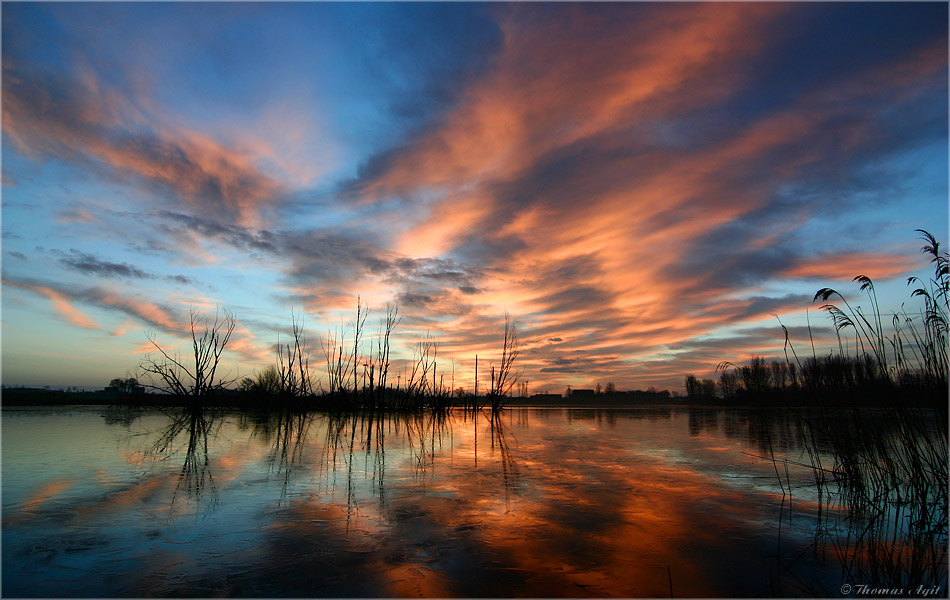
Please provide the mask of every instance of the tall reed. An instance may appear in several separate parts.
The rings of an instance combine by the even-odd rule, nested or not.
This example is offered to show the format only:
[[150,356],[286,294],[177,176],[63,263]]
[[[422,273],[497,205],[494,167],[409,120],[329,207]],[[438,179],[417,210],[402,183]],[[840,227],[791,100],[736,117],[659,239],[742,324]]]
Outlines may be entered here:
[[[947,257],[932,234],[918,230],[925,242],[922,251],[934,266],[934,276],[925,281],[913,276],[907,282],[914,287],[912,297],[924,299],[924,306],[914,315],[903,308],[891,318],[892,331],[888,334],[872,280],[864,275],[853,278],[870,301],[870,312],[852,305],[838,291],[824,287],[815,294],[815,301],[836,298],[841,304],[826,303],[822,308],[830,314],[839,340],[839,353],[799,363],[804,387],[823,400],[816,415],[802,418],[803,443],[811,459],[825,519],[818,527],[843,566],[843,580],[878,588],[901,589],[907,594],[936,587],[947,592],[948,494],[950,457],[948,453],[948,316],[950,312],[950,276]],[[842,335],[852,331],[854,355],[846,355]],[[820,458],[823,448],[831,453],[831,469],[824,467]],[[832,402],[833,395],[851,392],[847,402]]]
[[[925,242],[922,251],[934,266],[934,276],[926,279],[910,277],[907,284],[913,287],[910,297],[923,299],[923,306],[914,311],[904,305],[888,320],[881,309],[874,284],[870,277],[859,275],[853,279],[868,299],[870,311],[854,305],[840,292],[830,287],[820,288],[813,298],[831,318],[837,338],[837,350],[821,356],[812,348],[811,356],[800,357],[789,337],[787,328],[781,325],[785,333],[785,361],[774,360],[770,363],[760,357],[753,357],[747,366],[726,361],[719,364],[718,394],[725,399],[782,403],[793,400],[819,404],[843,401],[888,406],[897,402],[927,406],[939,411],[938,419],[946,420],[948,375],[950,368],[948,345],[950,338],[950,272],[947,254],[932,235],[923,230],[917,230]],[[687,375],[688,389],[698,396],[701,386]],[[883,324],[889,320],[891,325],[889,331]]]
[[[742,366],[729,362],[720,363],[718,392],[724,399],[749,403],[818,405],[818,410],[806,411],[801,417],[801,438],[815,478],[819,502],[818,538],[831,548],[843,568],[842,582],[905,591],[905,596],[918,589],[947,588],[948,508],[948,464],[948,393],[950,322],[950,260],[931,233],[917,229],[925,243],[921,251],[935,268],[932,278],[909,277],[912,297],[924,300],[915,312],[903,306],[891,319],[888,331],[872,279],[862,274],[853,279],[868,301],[869,311],[854,305],[841,293],[829,287],[819,289],[814,298],[831,319],[837,338],[837,350],[820,357],[812,345],[811,356],[799,357],[785,327],[785,360],[768,362],[759,356]],[[687,376],[688,390],[697,397],[708,395],[708,387],[693,376]]]
[[[454,389],[454,361],[448,378],[439,354],[440,342],[427,332],[413,347],[413,352],[393,386],[391,373],[392,367],[391,346],[395,330],[401,319],[397,305],[388,303],[374,340],[367,341],[364,332],[370,310],[358,299],[356,318],[348,328],[342,327],[328,334],[323,342],[327,388],[309,398],[313,407],[361,411],[369,410],[406,411],[419,410],[444,411],[460,403],[476,410],[482,408],[476,391],[470,402],[466,401],[465,389]],[[501,410],[507,397],[520,378],[521,372],[517,367],[521,346],[513,319],[505,313],[500,362],[490,364],[491,384],[483,399],[495,411]]]

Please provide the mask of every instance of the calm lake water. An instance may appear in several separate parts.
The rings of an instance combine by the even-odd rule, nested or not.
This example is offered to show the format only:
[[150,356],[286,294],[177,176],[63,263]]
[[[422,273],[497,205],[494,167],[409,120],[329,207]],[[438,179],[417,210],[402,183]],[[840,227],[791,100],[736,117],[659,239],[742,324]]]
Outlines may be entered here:
[[[2,594],[8,597],[205,596],[670,597],[747,596],[840,594],[843,572],[817,532],[817,497],[812,471],[782,461],[803,461],[795,411],[721,410],[683,407],[628,409],[508,409],[495,421],[486,414],[454,413],[441,420],[428,416],[373,419],[315,413],[299,415],[126,410],[97,407],[42,409],[3,408],[2,419]],[[781,485],[770,452],[778,459]]]

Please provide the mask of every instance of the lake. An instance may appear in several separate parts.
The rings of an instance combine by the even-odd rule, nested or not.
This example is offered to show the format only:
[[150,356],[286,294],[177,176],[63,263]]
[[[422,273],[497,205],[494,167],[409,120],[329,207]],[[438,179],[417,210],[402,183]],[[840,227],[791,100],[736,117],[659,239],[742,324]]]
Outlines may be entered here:
[[823,506],[801,445],[797,411],[680,407],[623,409],[511,408],[497,416],[458,411],[439,418],[429,415],[375,417],[344,415],[154,410],[96,407],[4,408],[2,415],[2,583],[4,596],[74,597],[145,596],[310,597],[634,597],[839,596],[847,580],[827,532],[845,521]]

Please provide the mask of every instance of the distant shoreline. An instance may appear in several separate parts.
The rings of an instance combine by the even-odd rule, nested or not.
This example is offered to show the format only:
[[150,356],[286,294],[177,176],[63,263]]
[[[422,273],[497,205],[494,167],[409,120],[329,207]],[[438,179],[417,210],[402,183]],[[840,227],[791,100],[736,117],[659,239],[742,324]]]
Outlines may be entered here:
[[[782,398],[766,398],[756,401],[730,402],[721,398],[672,397],[658,398],[651,396],[637,399],[625,393],[618,393],[614,398],[599,396],[576,398],[563,397],[557,398],[547,395],[542,399],[520,397],[508,398],[504,403],[504,408],[613,409],[623,409],[675,407],[728,408],[782,408],[820,406],[816,401],[808,402],[800,398],[790,402]],[[6,388],[0,395],[0,409],[69,406],[111,406],[137,408],[186,407],[187,403],[177,397],[158,394],[125,394],[118,392],[97,391],[93,392],[68,392],[57,390],[20,390],[16,388]],[[238,392],[230,392],[221,396],[206,398],[203,407],[239,410],[280,410],[284,409],[317,411],[326,410],[330,411],[341,410],[332,406],[319,406],[319,396],[312,399],[287,399],[254,397]],[[837,406],[855,406],[844,402]]]

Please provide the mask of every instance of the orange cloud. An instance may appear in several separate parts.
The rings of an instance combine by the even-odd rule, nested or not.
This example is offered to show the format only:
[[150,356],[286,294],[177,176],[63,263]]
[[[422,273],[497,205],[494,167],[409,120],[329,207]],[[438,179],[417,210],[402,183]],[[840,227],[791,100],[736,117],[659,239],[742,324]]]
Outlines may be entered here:
[[78,223],[87,223],[96,221],[98,218],[87,211],[83,210],[68,210],[61,212],[58,221],[65,224]]
[[93,319],[73,306],[65,295],[61,292],[50,287],[42,285],[26,283],[8,279],[4,279],[2,284],[28,290],[46,296],[51,302],[56,310],[68,321],[80,327],[88,329],[96,329],[100,327]]
[[158,349],[171,355],[175,354],[178,348],[170,345],[158,344],[157,345],[147,341],[143,341],[137,343],[131,352],[133,355],[144,354],[148,354],[154,352]]
[[170,332],[184,335],[190,334],[190,330],[186,322],[173,315],[166,309],[152,302],[141,300],[133,297],[125,296],[110,292],[102,292],[95,295],[96,301],[106,306],[118,308],[147,322]]
[[241,355],[244,359],[252,361],[256,363],[269,363],[273,361],[274,355],[273,348],[268,344],[262,345],[256,342],[256,336],[245,326],[237,322],[227,348],[229,352],[235,352]]
[[786,278],[834,281],[851,281],[856,275],[866,275],[875,281],[889,279],[911,272],[920,266],[919,260],[913,260],[911,257],[865,252],[823,255],[803,260],[783,271],[781,275]]
[[[657,11],[630,27],[611,27],[612,13],[582,10],[560,11],[555,31],[538,27],[516,6],[500,21],[506,46],[494,71],[465,94],[466,100],[447,118],[444,126],[413,144],[409,150],[396,156],[383,173],[361,187],[363,195],[372,197],[430,186],[461,186],[489,178],[503,178],[530,166],[542,154],[628,122],[655,118],[671,110],[700,105],[730,92],[733,59],[746,55],[764,41],[768,29],[764,26],[787,10],[781,5],[693,5]],[[718,75],[731,78],[716,85],[690,87],[692,94],[676,96],[676,107],[667,101],[691,79],[716,80]]]
[[[346,192],[374,222],[357,235],[315,232],[261,236],[232,228],[214,228],[199,219],[178,219],[177,242],[211,261],[214,242],[273,253],[291,302],[330,322],[352,313],[357,292],[377,305],[396,294],[403,307],[405,340],[417,340],[430,330],[443,341],[443,355],[468,365],[475,353],[487,358],[499,353],[499,318],[506,309],[519,318],[530,377],[554,385],[583,369],[638,384],[631,373],[645,373],[654,384],[672,367],[635,364],[661,355],[666,347],[715,333],[728,324],[753,322],[775,311],[797,310],[799,298],[765,298],[777,278],[836,279],[864,273],[876,278],[890,278],[910,268],[912,261],[859,251],[817,255],[795,236],[821,211],[816,201],[797,203],[796,192],[828,179],[843,180],[890,142],[880,117],[946,71],[945,43],[918,48],[892,60],[798,81],[775,100],[751,94],[763,80],[774,86],[770,57],[801,33],[786,28],[790,4],[763,3],[697,4],[619,4],[597,11],[581,5],[560,5],[548,15],[527,4],[492,7],[504,40],[497,55],[457,95],[458,100],[414,138],[370,160]],[[264,115],[281,131],[273,137],[224,131],[217,137],[161,123],[144,126],[157,111],[139,98],[124,98],[84,72],[76,82],[32,82],[5,68],[4,124],[9,137],[27,151],[82,159],[175,192],[188,209],[258,227],[284,190],[268,172],[296,173],[298,182],[319,176],[282,154],[283,142],[300,149],[307,122],[293,107]],[[183,323],[172,311],[154,302],[99,293],[82,299],[112,306],[169,331],[181,332]],[[232,347],[251,360],[261,359],[265,352],[249,331],[235,337]],[[74,104],[60,103],[50,90],[76,89]],[[425,273],[421,260],[444,261],[437,273]],[[459,369],[470,380],[470,365]]]
[[[810,177],[810,170],[839,168],[841,162],[881,142],[874,111],[908,96],[946,68],[945,44],[932,44],[791,97],[791,102],[749,118],[709,142],[695,143],[688,129],[666,131],[662,126],[692,112],[731,99],[752,76],[748,61],[785,35],[781,21],[789,6],[778,4],[619,6],[614,12],[567,8],[542,19],[529,7],[511,6],[499,20],[506,41],[490,72],[470,86],[440,125],[380,158],[353,189],[365,201],[433,194],[427,216],[401,234],[396,250],[411,256],[463,256],[481,267],[477,296],[460,296],[446,286],[438,293],[425,291],[429,312],[456,299],[467,306],[434,324],[446,354],[462,361],[499,352],[497,341],[486,333],[486,324],[507,309],[517,316],[531,348],[530,376],[555,384],[537,371],[558,360],[630,379],[637,359],[656,354],[661,348],[715,332],[727,324],[758,321],[773,312],[798,311],[804,298],[732,300],[739,291],[780,278],[893,277],[911,268],[915,260],[867,253],[809,256],[777,243],[805,225],[814,211],[807,206],[782,210],[795,215],[780,227],[758,227],[783,182]],[[722,239],[713,256],[698,243],[740,224],[741,235]],[[629,9],[643,13],[615,27]],[[565,340],[555,347],[543,342],[551,336]]]
[[143,120],[140,103],[106,87],[88,71],[73,81],[52,81],[19,73],[14,66],[4,61],[3,130],[20,150],[29,155],[52,155],[71,160],[90,161],[109,168],[112,175],[120,179],[133,177],[172,191],[177,198],[199,214],[209,213],[216,218],[234,221],[243,226],[261,226],[262,213],[276,203],[283,190],[281,185],[258,169],[252,156],[227,147],[201,133],[179,128],[157,128],[156,132],[138,128]]
[[[99,328],[98,324],[71,304],[75,300],[91,303],[103,308],[116,310],[129,316],[111,335],[122,337],[136,321],[142,321],[151,326],[176,336],[190,339],[192,334],[190,322],[187,317],[157,303],[131,295],[96,288],[71,290],[54,288],[49,285],[5,279],[3,284],[40,293],[49,298],[60,314],[76,325],[87,328]],[[271,358],[270,346],[262,346],[255,341],[255,335],[245,326],[237,323],[231,338],[228,349],[249,360],[268,363]],[[157,348],[149,342],[143,340],[130,351],[134,354],[150,353]],[[160,349],[173,353],[177,350],[174,345],[161,344]],[[204,315],[213,321],[215,315],[206,309]],[[199,331],[205,325],[198,322]]]
[[395,251],[413,258],[440,256],[452,249],[456,241],[465,234],[467,229],[479,222],[491,212],[491,200],[483,197],[463,197],[439,203],[421,223],[412,227],[396,242]]
[[125,335],[130,329],[136,326],[136,322],[130,319],[126,319],[118,328],[111,333],[112,336],[117,337],[121,337]]

